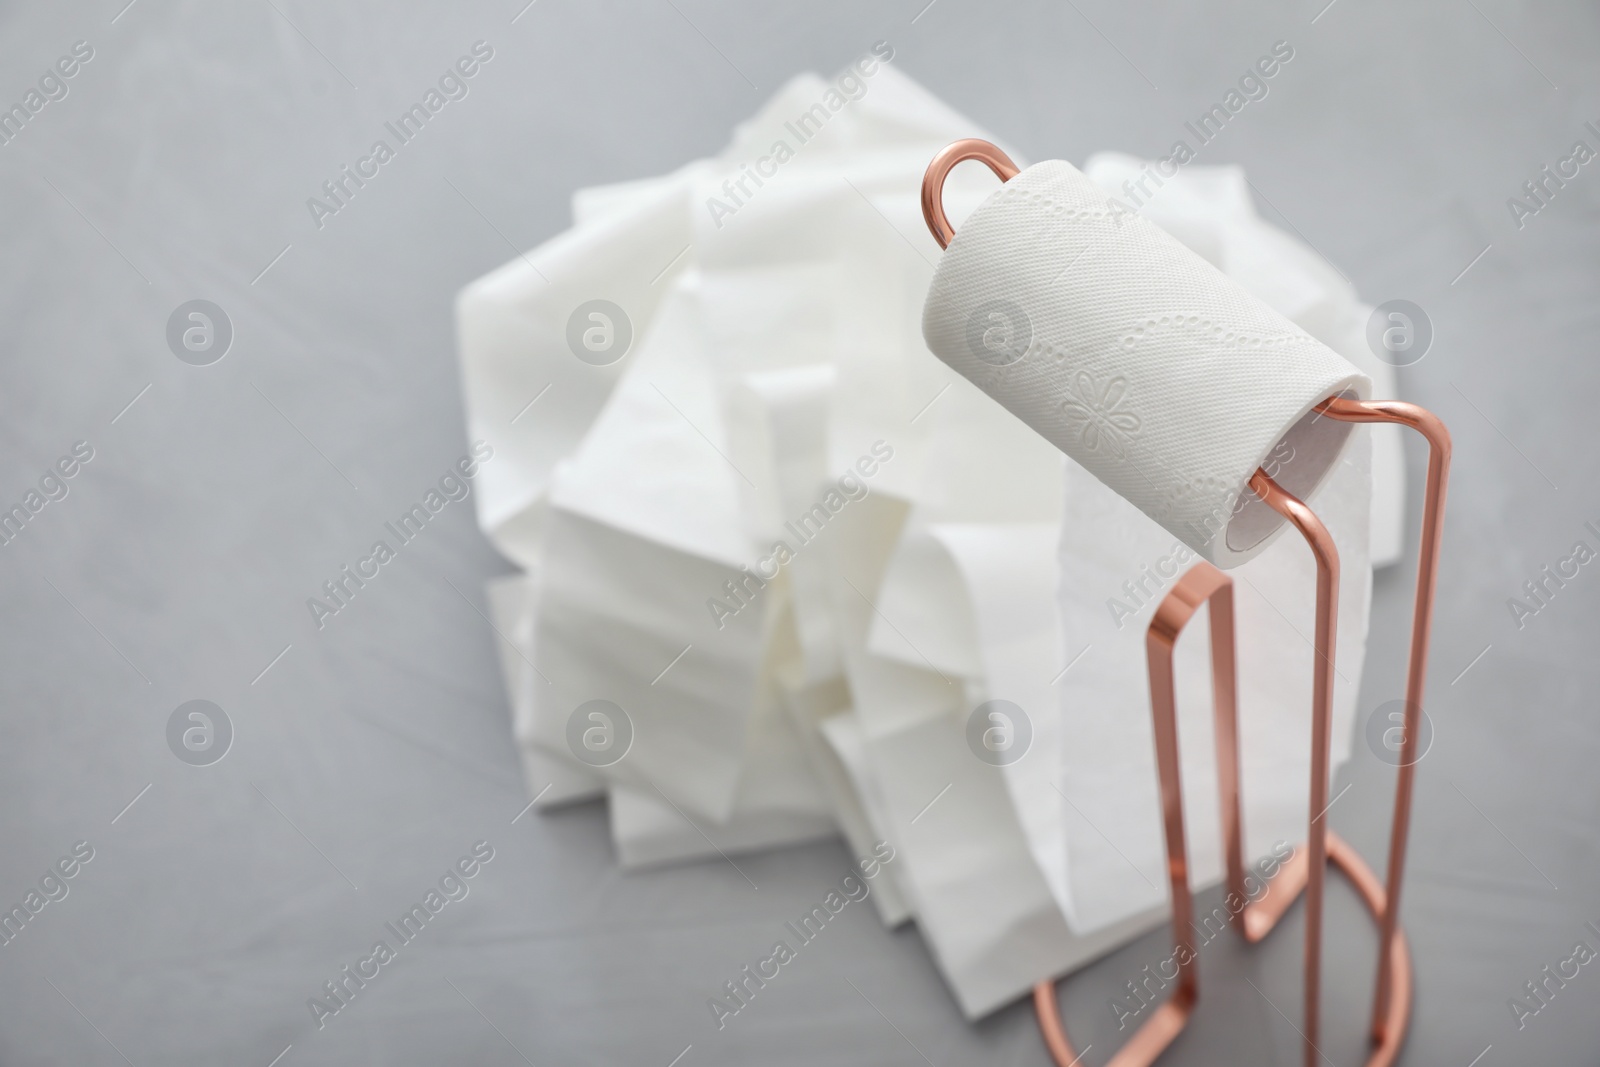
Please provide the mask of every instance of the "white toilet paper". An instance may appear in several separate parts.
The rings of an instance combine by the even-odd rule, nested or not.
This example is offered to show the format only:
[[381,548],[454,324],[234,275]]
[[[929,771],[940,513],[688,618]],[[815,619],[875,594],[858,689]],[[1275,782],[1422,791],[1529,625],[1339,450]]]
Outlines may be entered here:
[[[472,433],[495,444],[497,459],[478,482],[479,521],[493,542],[525,571],[491,590],[518,739],[540,807],[606,793],[619,861],[626,867],[779,845],[818,833],[830,817],[864,856],[884,840],[898,850],[871,894],[887,923],[913,917],[955,999],[973,1017],[1025,994],[1041,978],[1071,970],[1159,921],[1151,900],[1114,897],[1134,871],[1104,872],[1102,848],[1064,794],[1140,863],[1160,820],[1144,808],[1120,821],[1100,815],[1071,785],[1091,757],[1085,731],[1149,722],[1143,669],[1098,673],[1081,652],[1080,622],[1064,600],[1058,623],[1053,564],[1042,528],[1063,524],[1062,454],[959,375],[927,356],[921,312],[939,251],[918,214],[917,184],[933,152],[957,137],[985,135],[888,65],[733,216],[708,214],[707,196],[790,136],[785,124],[824,98],[829,84],[814,76],[795,78],[714,157],[659,177],[573,195],[575,228],[482,279],[459,302],[463,371]],[[1346,351],[1310,312],[1321,295],[1312,282],[1287,287],[1292,249],[1262,239],[1251,246],[1251,278],[1242,269],[1243,181],[1220,182],[1208,167],[1185,168],[1202,193],[1158,219],[1217,266],[1337,351]],[[770,548],[774,525],[812,507],[875,443],[894,452],[748,608],[719,629],[707,613],[707,597]],[[576,705],[591,698],[616,700],[633,717],[634,743],[624,760],[606,768],[579,764],[563,730]],[[992,696],[1021,704],[1036,721],[1029,755],[1013,766],[981,763],[965,739],[975,704]],[[573,311],[596,297],[616,302],[631,320],[633,342],[625,357],[596,367],[568,348]],[[1304,769],[1260,765],[1246,743],[1246,814],[1253,835],[1260,803],[1304,802]],[[950,177],[944,202],[956,227],[991,194],[995,180],[980,167],[960,168]],[[1151,781],[1148,738],[1093,735],[1125,775]],[[1267,658],[1305,641],[1290,626],[1243,642]],[[1293,666],[1294,695],[1277,706],[1288,721],[1301,723],[1306,670]],[[1064,551],[1064,587],[1087,595],[1075,553]],[[1080,285],[1094,276],[1092,252],[1060,280]],[[1083,887],[1083,909],[1070,920],[1066,901]],[[1062,533],[1101,545],[1090,525]],[[1210,758],[1205,745],[1184,746],[1188,757]]]
[[1065,161],[1045,161],[1013,177],[964,222],[938,265],[924,311],[924,336],[933,352],[1204,557],[1225,568],[1238,565],[1264,549],[1283,524],[1245,485],[1261,465],[1302,500],[1315,490],[1337,461],[1351,427],[1310,412],[1320,401],[1336,395],[1369,396],[1370,381],[1350,363],[1254,297],[1153,223],[1117,208],[1098,187]]
[[[1373,399],[1400,399],[1396,368],[1374,354],[1366,335],[1366,324],[1374,309],[1361,301],[1352,283],[1315,250],[1258,216],[1247,176],[1238,165],[1189,165],[1165,181],[1157,195],[1139,205],[1138,212],[1174,236],[1257,297],[1355,365],[1373,381]],[[1394,424],[1372,424],[1364,431],[1372,440],[1371,558],[1374,569],[1399,563],[1407,546],[1403,428]],[[1137,180],[1158,162],[1116,152],[1097,152],[1084,163],[1082,172],[1109,195],[1126,196],[1123,183]]]

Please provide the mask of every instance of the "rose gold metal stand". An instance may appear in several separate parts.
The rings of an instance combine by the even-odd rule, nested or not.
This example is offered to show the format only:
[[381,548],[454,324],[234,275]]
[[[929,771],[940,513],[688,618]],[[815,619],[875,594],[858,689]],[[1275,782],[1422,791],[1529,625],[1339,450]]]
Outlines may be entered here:
[[[1306,844],[1269,883],[1263,898],[1232,910],[1235,928],[1252,944],[1264,938],[1303,891],[1306,899],[1304,1006],[1301,1029],[1306,1067],[1319,1063],[1321,931],[1326,869],[1329,860],[1348,876],[1379,926],[1379,959],[1370,1035],[1375,1046],[1366,1067],[1390,1067],[1404,1039],[1412,1000],[1411,961],[1398,916],[1411,806],[1451,443],[1444,424],[1428,411],[1404,402],[1328,399],[1316,409],[1324,417],[1355,423],[1394,422],[1414,428],[1429,441],[1430,450],[1406,691],[1404,731],[1389,850],[1387,888],[1353,849],[1326,828],[1339,566],[1338,552],[1325,526],[1308,507],[1258,469],[1248,486],[1300,531],[1317,562],[1309,830]],[[1178,634],[1203,602],[1209,604],[1217,754],[1229,897],[1249,902],[1243,853],[1237,725],[1232,583],[1210,563],[1200,563],[1187,572],[1158,607],[1146,638],[1178,971],[1178,988],[1110,1061],[1110,1067],[1149,1067],[1184,1028],[1198,999],[1197,956],[1187,940],[1194,913],[1183,820],[1172,655]],[[925,222],[942,248],[955,237],[942,205],[942,186],[951,169],[962,160],[980,160],[1005,182],[1019,170],[997,146],[973,138],[948,145],[930,163],[920,192]],[[1043,1038],[1058,1067],[1074,1067],[1079,1059],[1061,1023],[1054,982],[1046,981],[1035,987],[1035,1004]]]

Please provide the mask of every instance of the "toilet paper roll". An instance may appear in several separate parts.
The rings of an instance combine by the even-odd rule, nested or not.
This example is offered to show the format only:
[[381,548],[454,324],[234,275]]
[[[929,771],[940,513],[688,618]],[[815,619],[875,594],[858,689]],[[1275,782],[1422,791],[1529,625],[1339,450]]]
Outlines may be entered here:
[[1107,195],[1067,162],[1046,161],[1028,168],[1003,185],[961,225],[937,267],[924,308],[923,335],[933,353],[1219,568],[1234,567],[1264,550],[1284,524],[1247,486],[1259,466],[1290,492],[1305,500],[1333,469],[1353,427],[1311,411],[1333,395],[1367,399],[1371,382],[1353,365],[1257,299],[1174,238]]

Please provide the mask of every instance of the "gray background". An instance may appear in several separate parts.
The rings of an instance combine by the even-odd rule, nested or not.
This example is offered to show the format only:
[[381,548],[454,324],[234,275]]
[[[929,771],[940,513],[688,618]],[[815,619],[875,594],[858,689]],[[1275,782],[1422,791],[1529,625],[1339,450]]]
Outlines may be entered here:
[[[1,148],[0,500],[12,504],[78,439],[96,457],[1,555],[0,899],[10,906],[78,839],[97,855],[0,957],[0,1062],[36,1064],[621,1064],[733,1064],[1045,1064],[1027,1004],[964,1024],[914,929],[891,934],[855,908],[720,1034],[704,1001],[837,879],[849,857],[832,843],[741,860],[758,892],[722,862],[619,875],[598,805],[512,821],[525,802],[481,582],[508,569],[455,504],[319,634],[303,602],[466,451],[450,307],[458,287],[564,228],[572,188],[659,173],[710,152],[790,74],[833,70],[880,38],[893,42],[898,66],[1034,159],[1112,149],[1158,154],[1278,38],[1298,54],[1203,160],[1245,164],[1266,213],[1336,261],[1368,300],[1414,299],[1436,324],[1434,351],[1400,376],[1404,395],[1443,414],[1457,442],[1430,699],[1438,740],[1421,768],[1405,917],[1420,975],[1407,1064],[1600,1063],[1600,964],[1591,964],[1519,1033],[1506,1001],[1600,921],[1594,683],[1600,577],[1587,568],[1519,632],[1505,601],[1600,519],[1593,425],[1598,162],[1518,231],[1505,200],[1600,118],[1600,21],[1591,5],[1482,0],[1152,5],[938,2],[673,3],[482,0],[445,4],[101,1],[7,6],[0,18],[0,100],[12,102],[79,38],[97,55],[14,143]],[[1205,955],[1203,1005],[1171,1063],[1298,1064],[1297,1036],[1262,993],[1297,1018],[1298,921],[1250,954],[1222,941]],[[452,905],[349,1007],[318,1032],[304,1002],[479,838],[497,850],[463,903]],[[319,232],[304,201],[480,37],[496,51],[471,88]],[[1335,889],[1325,1026],[1328,1063],[1357,1063],[1372,941],[1344,889]],[[1064,984],[1069,1021],[1100,1064],[1119,1041],[1105,998],[1163,951],[1158,933]],[[1362,713],[1400,694],[1411,576],[1405,568],[1380,577]],[[1392,774],[1358,742],[1330,819],[1369,856],[1380,857]],[[237,333],[226,359],[201,369],[177,361],[163,341],[168,314],[195,296],[223,305]],[[238,736],[224,761],[195,769],[167,751],[167,716],[194,697],[225,707]]]

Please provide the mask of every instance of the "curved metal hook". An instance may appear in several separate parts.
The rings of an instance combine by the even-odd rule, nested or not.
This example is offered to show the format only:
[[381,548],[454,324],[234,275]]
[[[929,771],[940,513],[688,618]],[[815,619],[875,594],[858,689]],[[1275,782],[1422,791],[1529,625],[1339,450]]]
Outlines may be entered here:
[[943,208],[942,193],[945,180],[956,164],[968,160],[980,160],[1004,183],[1019,173],[1019,169],[1006,153],[989,141],[972,138],[953,142],[935,155],[925,173],[921,189],[921,204],[924,217],[930,231],[942,249],[947,248],[955,233]]

